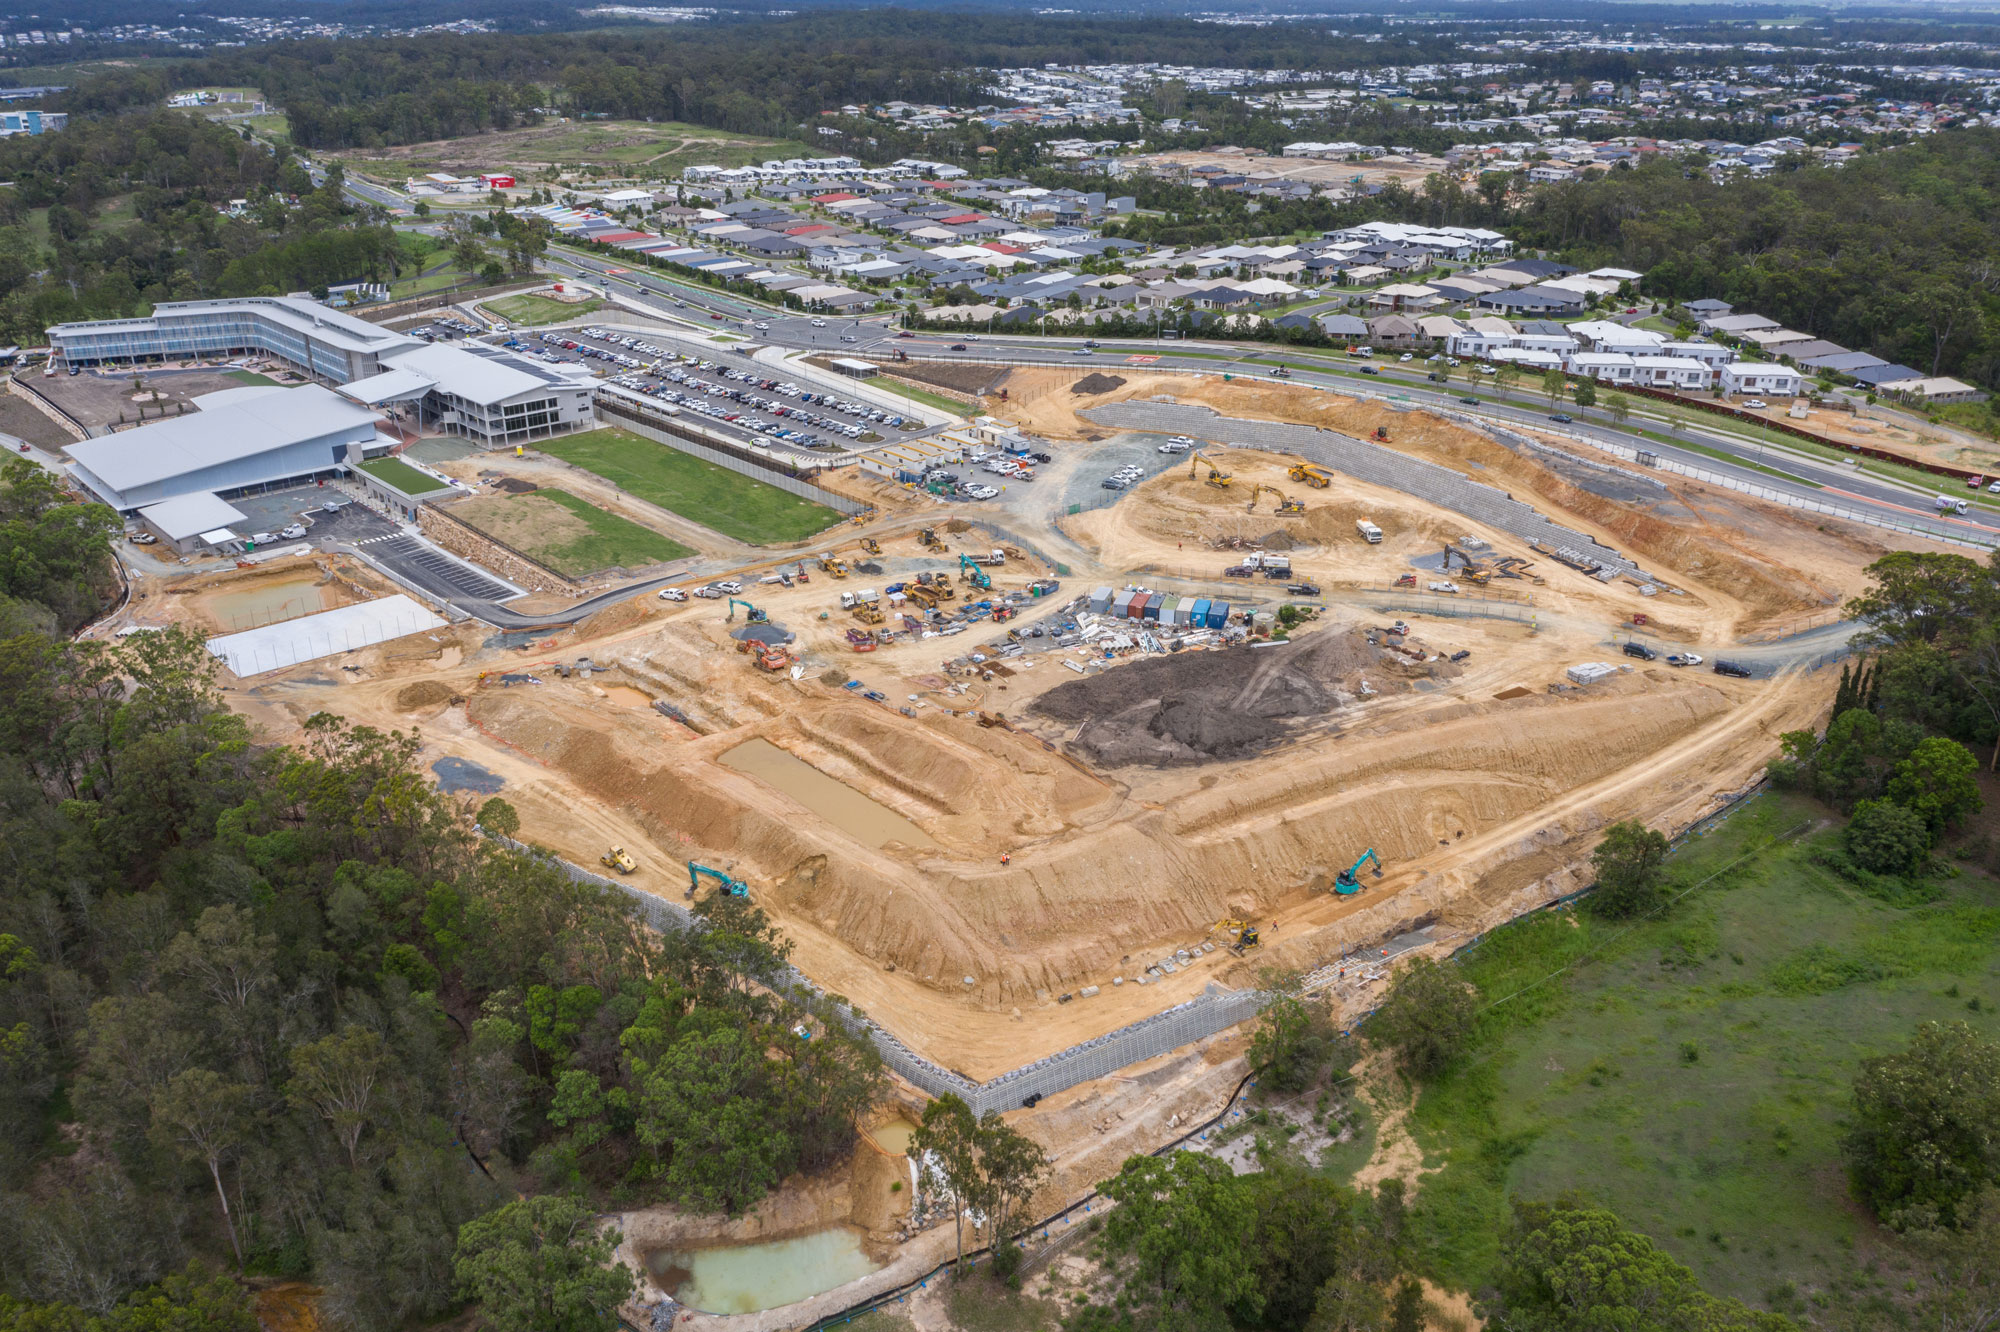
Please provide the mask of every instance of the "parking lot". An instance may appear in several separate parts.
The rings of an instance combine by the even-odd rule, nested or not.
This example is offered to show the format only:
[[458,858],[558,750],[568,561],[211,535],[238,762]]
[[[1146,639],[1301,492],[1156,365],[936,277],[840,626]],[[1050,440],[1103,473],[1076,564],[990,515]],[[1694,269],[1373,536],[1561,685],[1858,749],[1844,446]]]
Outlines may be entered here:
[[[915,435],[929,428],[922,419],[848,397],[838,387],[788,369],[781,378],[766,367],[722,353],[719,359],[705,348],[690,350],[670,343],[599,328],[550,330],[508,340],[508,348],[551,362],[593,363],[608,372],[609,382],[708,419],[711,424],[759,443],[775,441],[822,452],[834,452]],[[747,343],[732,350],[747,356]]]

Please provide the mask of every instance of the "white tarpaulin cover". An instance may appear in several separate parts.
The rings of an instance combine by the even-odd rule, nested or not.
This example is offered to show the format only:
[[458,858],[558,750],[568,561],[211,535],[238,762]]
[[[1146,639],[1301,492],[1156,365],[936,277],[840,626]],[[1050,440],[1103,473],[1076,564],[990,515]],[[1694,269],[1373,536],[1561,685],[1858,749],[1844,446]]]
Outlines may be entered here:
[[210,638],[206,647],[239,677],[247,677],[281,669],[306,661],[355,650],[404,636],[444,627],[446,622],[406,595],[400,594],[305,616],[256,629]]

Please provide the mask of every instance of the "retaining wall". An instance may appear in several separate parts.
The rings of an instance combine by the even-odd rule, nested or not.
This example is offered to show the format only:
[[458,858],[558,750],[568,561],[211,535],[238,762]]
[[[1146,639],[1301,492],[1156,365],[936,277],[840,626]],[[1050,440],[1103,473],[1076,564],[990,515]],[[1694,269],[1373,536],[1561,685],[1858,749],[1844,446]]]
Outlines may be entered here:
[[418,509],[417,524],[421,533],[440,547],[495,572],[505,579],[530,591],[569,590],[580,586],[576,581],[551,569],[433,505],[425,504]]

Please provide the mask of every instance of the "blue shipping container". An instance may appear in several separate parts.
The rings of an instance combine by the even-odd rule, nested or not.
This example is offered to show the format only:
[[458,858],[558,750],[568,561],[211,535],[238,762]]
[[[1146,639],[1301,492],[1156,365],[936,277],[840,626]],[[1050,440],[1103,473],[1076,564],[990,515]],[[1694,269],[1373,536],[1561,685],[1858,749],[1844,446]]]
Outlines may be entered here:
[[1207,627],[1213,629],[1220,629],[1226,625],[1230,613],[1229,602],[1215,601],[1210,603],[1207,615]]

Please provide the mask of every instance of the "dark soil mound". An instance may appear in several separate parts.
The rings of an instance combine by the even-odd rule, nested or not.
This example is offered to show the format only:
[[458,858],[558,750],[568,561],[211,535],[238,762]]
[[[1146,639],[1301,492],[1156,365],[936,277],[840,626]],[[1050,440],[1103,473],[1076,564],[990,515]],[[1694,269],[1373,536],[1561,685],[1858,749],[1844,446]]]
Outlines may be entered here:
[[1322,718],[1356,690],[1361,675],[1375,671],[1382,655],[1359,631],[1326,631],[1275,647],[1233,649],[1154,656],[1055,687],[1034,703],[1032,711],[1062,723],[1083,723],[1073,745],[1098,763],[1113,766],[1138,763],[1164,766],[1251,757]]
[[1071,387],[1071,393],[1078,395],[1097,395],[1111,392],[1123,386],[1127,382],[1122,377],[1093,372],[1076,381]]

